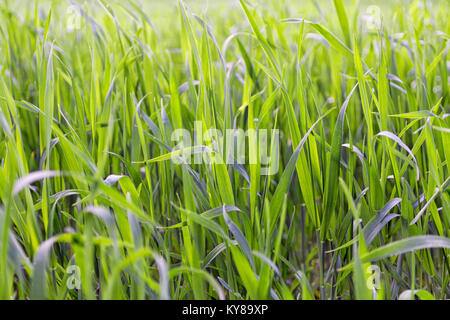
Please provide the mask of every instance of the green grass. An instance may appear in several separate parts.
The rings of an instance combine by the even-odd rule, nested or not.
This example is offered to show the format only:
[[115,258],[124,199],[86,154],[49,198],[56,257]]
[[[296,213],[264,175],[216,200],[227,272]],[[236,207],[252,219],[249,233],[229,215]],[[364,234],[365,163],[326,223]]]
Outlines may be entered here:
[[[450,130],[449,61],[450,6],[448,1],[359,1],[330,0],[318,1],[188,1],[184,2],[126,1],[67,2],[57,1],[1,1],[0,10],[0,299],[411,299],[415,291],[417,299],[450,299]],[[240,129],[257,133],[248,136],[243,165],[203,161],[189,164],[172,161],[175,156],[206,158],[220,155],[214,135],[198,143],[202,148],[181,148],[172,137],[178,128],[193,132],[197,129]],[[271,156],[279,156],[279,169],[266,176],[258,152],[268,147]],[[257,137],[279,129],[279,141],[272,135],[267,146]],[[379,9],[381,25],[366,17]],[[375,289],[368,284],[380,276]]]

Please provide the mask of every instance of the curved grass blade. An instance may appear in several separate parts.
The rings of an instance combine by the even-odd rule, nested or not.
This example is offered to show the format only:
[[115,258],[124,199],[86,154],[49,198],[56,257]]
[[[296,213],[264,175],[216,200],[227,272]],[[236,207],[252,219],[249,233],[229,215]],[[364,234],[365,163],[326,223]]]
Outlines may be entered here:
[[310,134],[318,123],[327,116],[335,109],[330,109],[315,122],[309,129],[303,137],[300,142],[295,149],[289,160],[288,164],[287,164],[272,198],[270,206],[270,210],[273,217],[272,224],[275,224],[280,213],[280,210],[282,206],[285,194],[286,194],[293,175],[300,152],[302,149]]
[[328,227],[331,219],[331,215],[334,213],[338,192],[338,187],[337,189],[339,175],[341,152],[341,148],[343,137],[343,127],[346,110],[349,102],[358,85],[358,82],[349,93],[340,110],[336,123],[333,135],[331,147],[331,153],[328,166],[325,185],[326,191],[324,195],[324,205],[323,218],[320,230],[321,239],[324,240],[328,231]]
[[[425,235],[421,236],[417,236],[411,237],[393,242],[384,246],[378,248],[372,251],[361,256],[361,262],[363,263],[380,260],[390,256],[397,255],[422,249],[437,248],[445,248],[450,249],[450,239],[443,237],[431,235]],[[340,269],[340,271],[343,271],[351,267],[352,267],[353,263],[351,263],[346,266]]]

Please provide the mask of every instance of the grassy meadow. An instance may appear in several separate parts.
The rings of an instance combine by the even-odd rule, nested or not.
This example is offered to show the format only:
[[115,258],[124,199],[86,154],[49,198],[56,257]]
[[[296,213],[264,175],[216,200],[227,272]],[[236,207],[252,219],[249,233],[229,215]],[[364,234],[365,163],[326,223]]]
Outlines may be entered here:
[[[0,2],[0,299],[271,299],[290,300],[415,299],[450,299],[450,18],[450,3],[446,0],[387,1],[349,0],[250,0],[211,1],[101,0],[94,1],[6,0]],[[228,158],[226,147],[235,137],[215,132],[243,132],[244,149]]]

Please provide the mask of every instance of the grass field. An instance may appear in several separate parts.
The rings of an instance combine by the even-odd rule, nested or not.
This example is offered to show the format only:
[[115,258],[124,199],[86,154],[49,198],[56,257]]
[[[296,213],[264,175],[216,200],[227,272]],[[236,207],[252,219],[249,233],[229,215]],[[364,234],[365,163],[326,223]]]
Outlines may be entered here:
[[[189,1],[5,1],[0,6],[0,299],[450,299],[450,59],[450,3],[446,1],[353,1],[337,0],[279,1],[275,0]],[[230,155],[228,145],[243,147]]]

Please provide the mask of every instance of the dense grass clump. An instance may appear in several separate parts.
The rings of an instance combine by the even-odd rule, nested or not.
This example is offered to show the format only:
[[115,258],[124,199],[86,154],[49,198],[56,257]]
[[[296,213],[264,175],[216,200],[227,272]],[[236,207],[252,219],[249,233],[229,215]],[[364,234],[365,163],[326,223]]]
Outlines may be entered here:
[[[450,129],[449,62],[450,6],[448,1],[273,1],[117,1],[2,1],[0,5],[0,299],[409,299],[450,299]],[[234,141],[236,132],[243,132],[244,148],[228,159],[224,146]]]

